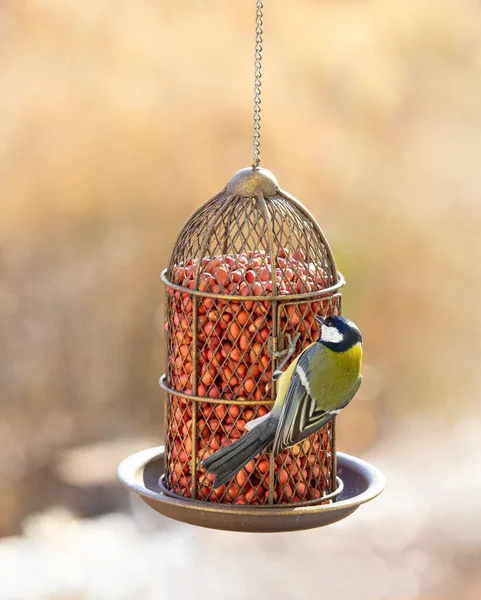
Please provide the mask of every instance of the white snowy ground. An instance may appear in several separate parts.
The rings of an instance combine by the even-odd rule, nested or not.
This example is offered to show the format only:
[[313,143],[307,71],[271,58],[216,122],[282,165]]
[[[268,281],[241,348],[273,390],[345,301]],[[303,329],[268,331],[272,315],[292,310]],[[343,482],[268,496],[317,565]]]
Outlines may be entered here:
[[[60,509],[28,518],[23,537],[0,539],[0,600],[119,600],[208,599],[237,600],[258,599],[295,600],[302,598],[329,600],[480,600],[481,591],[481,423],[469,420],[439,434],[434,423],[421,423],[394,434],[367,457],[383,470],[388,480],[387,488],[377,500],[361,508],[347,520],[324,529],[288,534],[234,534],[181,525],[157,515],[132,495],[132,515],[110,514],[93,520],[79,520]],[[429,455],[420,455],[427,443],[418,441],[421,435],[432,437]],[[453,452],[457,446],[461,460]]]

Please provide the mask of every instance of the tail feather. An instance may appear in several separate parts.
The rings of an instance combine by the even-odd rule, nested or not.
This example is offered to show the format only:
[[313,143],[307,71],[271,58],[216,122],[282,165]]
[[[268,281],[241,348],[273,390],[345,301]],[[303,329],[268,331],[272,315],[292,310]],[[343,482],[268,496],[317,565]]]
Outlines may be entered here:
[[272,417],[259,424],[250,431],[228,446],[218,451],[203,461],[202,465],[207,472],[215,475],[214,487],[217,488],[223,485],[228,481],[246,464],[273,441],[277,428],[278,418]]

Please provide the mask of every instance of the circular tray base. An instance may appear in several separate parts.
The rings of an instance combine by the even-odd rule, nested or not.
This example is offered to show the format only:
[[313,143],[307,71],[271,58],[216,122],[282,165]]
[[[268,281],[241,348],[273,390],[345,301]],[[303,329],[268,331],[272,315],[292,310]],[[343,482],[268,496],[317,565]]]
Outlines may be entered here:
[[385,484],[384,476],[378,469],[365,461],[343,453],[337,453],[338,474],[344,483],[344,488],[335,501],[329,504],[321,504],[308,506],[282,505],[273,507],[215,504],[169,496],[163,493],[159,485],[159,479],[164,473],[164,448],[160,446],[139,452],[125,459],[118,467],[118,476],[121,482],[132,491],[140,495],[144,501],[156,511],[168,517],[190,524],[215,529],[244,532],[282,532],[309,529],[324,526],[341,520],[353,513],[360,505],[371,500],[381,493]]

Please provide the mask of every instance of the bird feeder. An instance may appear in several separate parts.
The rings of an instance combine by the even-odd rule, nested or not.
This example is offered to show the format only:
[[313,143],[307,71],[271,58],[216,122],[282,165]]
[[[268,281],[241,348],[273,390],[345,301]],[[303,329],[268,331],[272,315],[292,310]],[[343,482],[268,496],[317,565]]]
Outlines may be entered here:
[[272,377],[284,350],[296,354],[316,339],[319,328],[314,316],[340,313],[342,277],[338,274],[330,248],[320,228],[304,207],[288,194],[280,190],[274,177],[263,169],[246,169],[236,174],[224,189],[196,211],[184,226],[175,244],[169,266],[161,277],[167,287],[166,322],[168,364],[166,377],[160,381],[167,394],[166,417],[166,472],[164,482],[166,492],[205,501],[248,505],[303,504],[331,499],[339,490],[336,478],[335,453],[335,427],[332,423],[272,461],[267,453],[261,454],[238,473],[230,483],[215,491],[200,464],[201,460],[242,435],[248,422],[269,412],[276,396],[276,385]]
[[259,167],[260,81],[260,41],[262,5],[258,0],[256,61],[256,88],[253,166],[236,173],[222,190],[193,213],[179,233],[168,266],[160,277],[166,286],[165,325],[167,368],[159,383],[166,393],[165,414],[165,448],[133,455],[119,467],[119,478],[158,511],[186,522],[223,529],[259,531],[279,531],[318,526],[339,520],[379,493],[383,486],[383,477],[373,466],[342,454],[338,465],[335,419],[302,442],[275,457],[267,451],[256,456],[224,486],[214,489],[211,476],[203,471],[201,460],[242,436],[249,421],[269,413],[277,395],[273,371],[286,366],[300,351],[319,337],[315,317],[341,314],[341,292],[345,279],[338,273],[331,249],[318,223],[301,203],[280,188],[274,175]]

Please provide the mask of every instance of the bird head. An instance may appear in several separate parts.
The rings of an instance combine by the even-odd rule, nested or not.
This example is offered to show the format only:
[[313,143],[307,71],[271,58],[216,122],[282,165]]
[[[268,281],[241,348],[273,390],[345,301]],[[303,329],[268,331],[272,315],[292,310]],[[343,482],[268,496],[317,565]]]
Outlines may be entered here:
[[340,316],[335,316],[321,317],[319,316],[315,318],[321,325],[320,329],[319,342],[323,344],[331,350],[340,352],[348,350],[357,344],[362,344],[362,337],[358,327],[351,321]]

